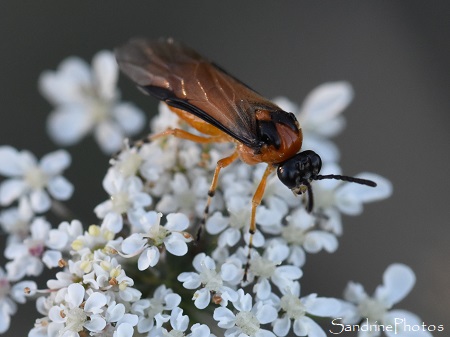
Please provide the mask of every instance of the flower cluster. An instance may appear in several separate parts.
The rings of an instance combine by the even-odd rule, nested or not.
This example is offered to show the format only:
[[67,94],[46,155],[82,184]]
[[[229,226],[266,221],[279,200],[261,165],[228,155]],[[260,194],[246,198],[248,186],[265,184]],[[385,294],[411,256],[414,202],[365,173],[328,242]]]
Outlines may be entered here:
[[[4,254],[8,261],[5,270],[0,267],[0,334],[8,330],[11,316],[17,312],[17,304],[36,297],[37,310],[41,316],[30,331],[29,337],[59,336],[68,337],[84,336],[125,337],[138,336],[209,337],[213,336],[244,337],[298,336],[325,337],[326,333],[321,324],[324,318],[342,318],[344,323],[355,324],[362,322],[388,324],[400,314],[414,322],[420,321],[412,312],[389,310],[410,291],[415,282],[414,272],[402,264],[392,264],[385,272],[382,284],[371,298],[358,283],[349,283],[342,299],[301,293],[302,269],[309,254],[337,251],[343,230],[342,215],[359,215],[364,204],[389,197],[393,188],[388,180],[374,173],[360,173],[357,177],[373,180],[378,184],[377,189],[338,180],[313,181],[314,210],[308,214],[303,196],[295,197],[275,176],[268,179],[264,197],[256,212],[257,229],[249,248],[249,228],[252,197],[265,169],[265,164],[250,166],[238,161],[223,169],[202,233],[196,241],[199,224],[203,223],[209,188],[217,161],[233,153],[233,144],[217,143],[203,145],[169,136],[135,144],[122,139],[144,127],[144,120],[139,110],[130,104],[120,102],[117,87],[117,67],[110,52],[101,52],[94,57],[92,72],[82,60],[72,58],[63,62],[57,72],[45,72],[40,79],[41,91],[56,107],[49,117],[48,132],[61,145],[73,144],[92,130],[104,152],[111,153],[122,146],[122,150],[112,158],[102,186],[109,197],[98,205],[92,205],[97,218],[89,227],[74,218],[54,226],[47,220],[45,212],[61,210],[61,203],[73,194],[73,185],[61,175],[72,159],[64,149],[45,155],[39,162],[29,151],[20,151],[8,146],[0,146],[0,174],[5,178],[0,185],[0,204],[6,208],[0,213],[0,224],[8,237]],[[283,97],[273,100],[284,109],[293,112],[302,125],[305,141],[303,147],[321,153],[323,162],[322,174],[340,174],[339,151],[329,138],[344,130],[345,120],[341,113],[351,101],[353,93],[348,82],[326,83],[313,91],[300,108]],[[150,132],[154,134],[172,128],[181,128],[196,133],[161,103],[158,114],[152,119]],[[25,278],[39,276],[45,268],[58,270],[43,290]],[[414,336],[431,336],[427,330]]]

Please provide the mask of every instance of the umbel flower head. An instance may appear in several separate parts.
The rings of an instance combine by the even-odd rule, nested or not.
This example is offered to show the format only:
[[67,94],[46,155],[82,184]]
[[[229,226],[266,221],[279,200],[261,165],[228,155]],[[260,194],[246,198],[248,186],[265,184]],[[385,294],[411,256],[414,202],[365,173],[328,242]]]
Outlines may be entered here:
[[[0,204],[7,208],[0,213],[0,226],[9,235],[4,253],[8,261],[5,269],[0,267],[0,334],[8,330],[11,318],[18,310],[17,304],[34,297],[39,315],[29,333],[29,337],[131,337],[136,336],[163,337],[250,337],[297,336],[326,337],[320,323],[337,316],[356,324],[364,319],[388,322],[405,312],[390,309],[409,292],[415,279],[408,267],[395,264],[385,272],[383,283],[371,298],[360,285],[350,284],[342,300],[317,294],[301,295],[300,291],[304,276],[303,265],[308,262],[308,256],[322,251],[333,254],[339,247],[339,236],[344,234],[343,215],[360,215],[365,204],[386,198],[392,193],[389,180],[373,173],[357,175],[378,182],[376,189],[335,180],[312,181],[315,199],[313,212],[307,213],[303,197],[294,195],[274,176],[269,177],[262,202],[256,212],[257,229],[249,249],[249,227],[253,194],[265,170],[265,164],[251,166],[238,161],[222,170],[201,239],[194,240],[200,223],[204,220],[204,209],[217,162],[234,152],[232,143],[201,144],[168,136],[135,145],[122,139],[144,127],[144,116],[133,104],[120,102],[117,84],[118,69],[111,53],[104,51],[94,56],[91,67],[78,58],[69,58],[55,71],[44,72],[40,79],[40,90],[55,107],[48,120],[48,132],[61,145],[73,144],[92,132],[102,150],[108,153],[122,149],[112,160],[102,184],[107,195],[102,202],[89,200],[97,218],[86,224],[74,218],[57,224],[47,213],[57,201],[62,202],[71,196],[74,187],[61,175],[72,160],[66,151],[59,150],[44,156],[39,162],[31,153],[6,146],[0,146],[0,174],[5,177],[0,186]],[[304,148],[315,150],[322,155],[324,172],[340,173],[339,150],[329,138],[344,130],[345,122],[342,112],[354,97],[351,86],[346,81],[322,84],[310,94],[301,107],[284,98],[275,100],[281,107],[294,113],[302,125],[305,137]],[[150,124],[152,135],[174,127],[196,133],[168,109],[164,103]],[[58,268],[41,290],[25,277],[40,275],[45,268]]]

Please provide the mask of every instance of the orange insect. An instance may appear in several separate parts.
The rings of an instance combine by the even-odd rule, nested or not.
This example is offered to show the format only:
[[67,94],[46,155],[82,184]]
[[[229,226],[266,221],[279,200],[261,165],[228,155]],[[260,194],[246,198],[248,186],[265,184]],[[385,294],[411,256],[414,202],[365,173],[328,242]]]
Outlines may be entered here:
[[239,158],[244,162],[251,165],[264,162],[268,164],[261,180],[253,196],[251,213],[249,249],[252,249],[252,237],[256,230],[255,214],[263,196],[268,176],[276,170],[280,180],[297,195],[308,192],[307,211],[311,212],[313,208],[313,197],[311,185],[312,180],[337,179],[372,186],[377,186],[373,181],[340,175],[319,175],[322,163],[319,155],[312,151],[305,151],[298,153],[302,145],[302,131],[294,113],[286,112],[213,63],[204,58],[195,51],[170,38],[153,41],[142,39],[135,39],[116,49],[115,53],[120,69],[144,92],[164,101],[181,119],[204,135],[200,137],[182,129],[169,129],[148,138],[155,139],[166,135],[170,135],[200,143],[225,142],[232,142],[236,144],[234,152],[229,156],[218,161],[210,187],[202,227],[206,219],[212,198],[216,189],[220,170]]

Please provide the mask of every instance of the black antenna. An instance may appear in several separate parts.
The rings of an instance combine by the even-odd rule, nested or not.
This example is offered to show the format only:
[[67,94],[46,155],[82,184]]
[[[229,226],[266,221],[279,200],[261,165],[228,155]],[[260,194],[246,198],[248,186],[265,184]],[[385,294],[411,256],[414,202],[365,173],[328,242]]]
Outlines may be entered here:
[[[316,175],[311,179],[315,180],[333,179],[356,183],[373,187],[376,187],[377,185],[374,181],[347,176],[337,175],[332,174],[328,175]],[[312,212],[314,204],[312,187],[308,180],[306,180],[302,183],[307,187],[308,197],[307,212],[310,213]]]
[[363,179],[347,176],[337,175],[331,174],[329,175],[317,175],[313,178],[314,180],[333,179],[356,183],[373,187],[376,187],[377,185],[374,181]]

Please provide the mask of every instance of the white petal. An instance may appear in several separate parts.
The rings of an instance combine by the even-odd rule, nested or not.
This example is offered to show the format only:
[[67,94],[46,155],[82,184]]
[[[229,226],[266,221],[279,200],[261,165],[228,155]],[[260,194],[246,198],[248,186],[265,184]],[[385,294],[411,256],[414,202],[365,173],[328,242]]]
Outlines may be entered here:
[[228,226],[229,220],[228,218],[223,216],[224,215],[220,212],[216,212],[207,220],[206,225],[206,229],[210,234],[215,235],[219,233],[225,229]]
[[165,309],[167,310],[171,310],[179,305],[181,301],[181,296],[177,294],[169,294],[164,297],[165,303]]
[[131,325],[132,326],[136,326],[138,323],[139,319],[138,315],[127,313],[125,313],[121,319],[117,322],[118,325],[126,323]]
[[241,238],[241,233],[238,229],[234,228],[228,228],[219,236],[218,245],[220,247],[230,246],[231,247],[235,245]]
[[91,121],[88,115],[86,106],[80,104],[76,105],[66,105],[57,109],[50,114],[47,121],[47,131],[49,135],[57,144],[66,145],[71,145],[77,142],[89,132],[92,127]]
[[52,307],[51,307],[48,313],[48,316],[51,321],[58,323],[64,323],[65,321],[66,320],[62,317],[61,316],[61,308],[58,306],[54,306]]
[[141,208],[149,206],[152,202],[152,199],[150,195],[145,193],[137,193],[129,197],[130,202],[132,203],[133,208]]
[[102,293],[98,292],[93,292],[86,301],[84,308],[84,311],[88,312],[92,312],[94,314],[98,314],[103,312],[103,311],[102,307],[106,305],[107,304],[107,300],[106,296]]
[[196,298],[194,302],[195,306],[199,309],[205,309],[210,303],[211,295],[210,297],[210,293],[206,288],[202,288],[204,289],[199,290],[194,293],[194,298]]
[[301,119],[315,126],[319,126],[334,118],[346,108],[353,98],[353,91],[351,85],[346,82],[331,82],[320,85],[316,88],[308,95],[303,104],[302,108]]
[[214,320],[218,321],[218,326],[225,329],[229,329],[233,327],[236,319],[233,313],[228,309],[223,307],[219,307],[214,310],[214,312],[213,316]]
[[367,293],[366,293],[362,284],[350,281],[347,285],[344,291],[344,299],[353,303],[358,304],[364,300],[368,297]]
[[60,251],[51,250],[47,250],[43,255],[42,258],[42,262],[49,268],[54,268],[58,267],[59,263],[59,262],[62,258],[62,255]]
[[104,218],[104,219],[101,226],[113,232],[113,233],[117,233],[121,231],[123,227],[123,220],[121,215],[115,212],[109,212]]
[[173,309],[172,311],[170,321],[172,327],[176,330],[185,331],[187,328],[189,321],[189,319],[187,315],[182,315],[184,310],[178,307]]
[[111,212],[113,207],[111,199],[108,199],[98,205],[94,208],[94,211],[96,215],[99,219],[103,219],[109,212]]
[[271,287],[269,281],[266,279],[261,279],[255,286],[253,290],[255,292],[256,290],[256,294],[258,298],[258,299],[263,300],[267,299],[271,294]]
[[156,265],[158,263],[160,254],[158,249],[155,247],[151,247],[147,249],[146,249],[140,256],[138,260],[138,269],[142,271],[146,269],[151,266],[152,267]]
[[38,213],[41,213],[46,211],[50,209],[51,205],[51,200],[46,191],[42,189],[38,189],[40,190],[33,190],[30,195],[30,200],[31,206],[34,211]]
[[201,280],[199,276],[199,274],[192,272],[183,272],[177,277],[178,281],[183,282],[183,286],[187,289],[194,289],[198,288],[201,284]]
[[273,330],[277,335],[278,336],[283,337],[287,335],[290,329],[291,325],[291,321],[286,315],[281,318],[276,320],[273,325]]
[[[26,302],[26,297],[31,297],[35,296],[37,288],[37,284],[33,281],[22,281],[18,283],[17,283],[12,287],[11,292],[11,297],[17,302],[23,304]],[[28,288],[29,292],[28,290],[25,294],[24,288]]]
[[306,260],[306,256],[305,252],[302,248],[297,246],[293,246],[292,248],[291,246],[291,253],[287,261],[298,267],[302,267],[305,264]]
[[209,337],[211,336],[209,327],[207,325],[203,324],[195,323],[191,328],[192,333],[191,333],[190,337]]
[[134,333],[134,329],[133,326],[128,323],[121,323],[114,334],[114,337],[132,337]]
[[57,176],[49,181],[48,186],[48,190],[49,192],[55,199],[60,200],[66,200],[70,198],[72,196],[74,189],[73,185],[65,178],[61,176]]
[[181,213],[172,213],[167,215],[167,223],[164,227],[169,230],[172,231],[182,231],[188,228],[189,224],[189,220],[187,216],[185,214]]
[[101,316],[97,315],[92,315],[94,316],[90,316],[90,320],[86,321],[86,322],[84,325],[89,331],[98,332],[102,331],[105,327],[106,326],[106,322]]
[[262,305],[258,310],[256,314],[256,316],[260,323],[265,324],[272,322],[277,318],[278,314],[277,310],[271,305]]
[[266,246],[265,257],[272,261],[276,263],[279,263],[283,261],[288,257],[289,253],[289,247],[285,244],[275,240],[273,240],[267,245]]
[[113,153],[117,151],[122,147],[124,136],[121,130],[117,124],[110,122],[104,122],[99,124],[95,130],[95,137],[101,149],[104,153],[109,154]]
[[[305,132],[302,148],[312,150],[320,154],[323,164],[339,161],[340,157],[340,152],[338,148],[335,143],[324,138],[319,137],[315,134],[310,132],[308,133]],[[324,174],[323,171],[322,169],[322,174]]]
[[306,306],[307,306],[307,312],[313,315],[323,317],[337,317],[335,316],[341,308],[341,304],[337,299],[331,298],[319,297],[315,297],[313,300],[308,302]]
[[60,173],[64,170],[70,165],[71,161],[71,156],[67,151],[63,150],[59,150],[47,154],[41,158],[39,166],[43,171],[49,175],[55,175]]
[[298,322],[301,321],[302,326],[303,324],[303,329],[305,329],[308,336],[309,337],[327,337],[325,332],[324,331],[315,321],[310,318],[305,316],[300,319],[302,320],[296,320],[294,323],[294,333],[295,333],[299,336],[304,336],[305,334],[299,334],[299,332],[303,330],[299,329]]
[[70,284],[67,289],[66,300],[68,302],[73,306],[71,307],[77,307],[83,302],[84,298],[85,291],[84,287],[81,284],[77,283],[73,283],[75,284]]
[[15,176],[19,176],[23,174],[23,170],[20,164],[20,158],[16,149],[10,146],[0,146],[0,174],[9,177]]
[[100,95],[104,99],[109,100],[113,99],[116,93],[116,87],[118,75],[118,66],[113,53],[110,51],[104,50],[97,53],[94,57],[92,62],[92,66],[95,78],[97,89]]
[[135,233],[123,240],[121,247],[124,254],[134,254],[144,248],[147,242],[147,240],[141,237],[141,235]]
[[402,310],[392,310],[386,314],[383,320],[384,325],[390,324],[396,328],[392,331],[386,331],[386,335],[389,337],[432,337],[432,334],[428,331],[426,326],[424,330],[422,326],[423,322],[418,316],[408,311]]
[[2,182],[0,186],[0,205],[6,206],[10,204],[20,196],[23,194],[27,187],[24,181],[19,179],[9,179]]
[[378,175],[370,173],[361,173],[355,177],[371,180],[377,183],[377,187],[371,187],[355,183],[346,183],[336,191],[336,198],[339,202],[338,207],[342,210],[346,209],[346,206],[352,204],[358,204],[376,201],[384,199],[388,197],[392,194],[392,184],[386,179]]
[[336,251],[338,247],[338,241],[334,235],[330,233],[323,231],[311,231],[306,234],[304,243],[303,245],[305,250],[309,253],[317,253],[324,248],[327,252],[331,253]]
[[83,99],[84,94],[80,88],[81,87],[89,87],[91,79],[89,66],[81,59],[77,57],[70,57],[63,61],[58,68],[58,72],[50,71],[46,71],[42,73],[39,79],[39,88],[42,94],[52,103],[56,105],[69,103],[73,102],[77,102]]
[[182,256],[186,254],[188,250],[188,248],[185,242],[185,240],[182,234],[174,232],[169,237],[164,240],[164,244],[167,250],[172,254],[178,256]]
[[302,277],[303,273],[301,269],[295,266],[286,265],[282,265],[282,266],[277,267],[276,274],[277,277],[281,277],[286,279],[293,280],[300,279],[298,278]]
[[113,113],[117,121],[120,125],[126,135],[133,135],[142,130],[145,124],[145,116],[143,112],[134,105],[130,103],[120,103],[113,108]]
[[403,299],[410,292],[413,287],[415,283],[416,279],[415,275],[411,268],[403,264],[391,264],[386,270],[383,275],[383,285],[379,286],[376,290],[375,297],[380,300],[390,305],[397,303]]
[[10,321],[11,315],[15,314],[17,310],[17,306],[14,302],[10,301],[5,301],[0,309],[0,333],[2,334],[6,332],[9,329],[10,325]]
[[[263,329],[259,329],[254,335],[256,337],[276,337],[276,335],[270,331],[268,330]],[[238,335],[241,336],[243,335]],[[244,336],[246,336],[245,334]]]
[[109,322],[116,322],[124,316],[125,312],[125,308],[124,304],[120,303],[114,306],[109,306],[107,310],[107,315],[106,317]]

